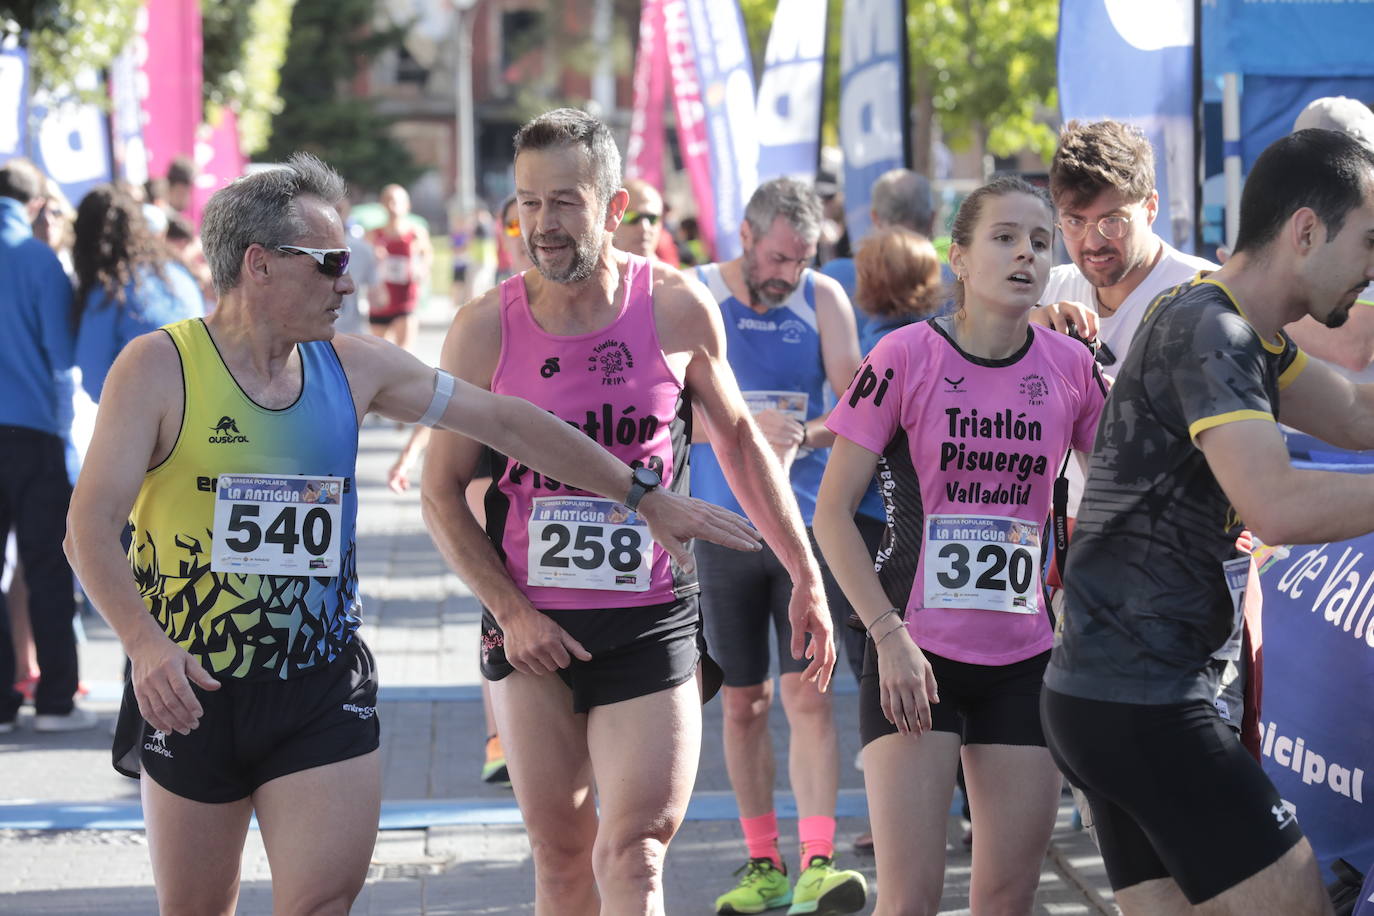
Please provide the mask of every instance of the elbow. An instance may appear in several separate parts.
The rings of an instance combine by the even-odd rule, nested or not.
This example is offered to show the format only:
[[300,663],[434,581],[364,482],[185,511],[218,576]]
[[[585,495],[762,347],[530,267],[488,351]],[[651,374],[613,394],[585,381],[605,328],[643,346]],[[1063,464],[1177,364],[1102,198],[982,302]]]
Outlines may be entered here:
[[69,514],[65,533],[62,544],[63,551],[70,567],[75,571],[78,566],[76,537],[74,532],[74,528],[70,514]]
[[1310,535],[1304,528],[1302,520],[1296,513],[1284,511],[1276,507],[1267,507],[1262,511],[1242,516],[1242,523],[1258,540],[1267,545],[1289,545],[1309,542]]

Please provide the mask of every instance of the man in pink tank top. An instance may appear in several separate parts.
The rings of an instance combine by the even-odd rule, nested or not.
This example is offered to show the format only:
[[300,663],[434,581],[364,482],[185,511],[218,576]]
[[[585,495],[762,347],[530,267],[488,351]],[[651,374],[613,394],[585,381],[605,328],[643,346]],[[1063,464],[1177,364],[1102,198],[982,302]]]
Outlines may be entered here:
[[[502,743],[535,858],[538,914],[662,913],[662,857],[684,814],[694,783],[701,736],[699,664],[703,657],[694,569],[676,564],[646,539],[636,507],[685,488],[691,417],[703,422],[744,508],[792,576],[792,652],[811,661],[804,676],[827,685],[835,657],[821,577],[785,477],[750,415],[725,358],[720,313],[706,290],[674,270],[612,248],[612,235],[628,208],[617,150],[607,126],[583,112],[562,108],[527,123],[516,137],[515,177],[522,236],[534,266],[462,308],[446,340],[441,363],[473,385],[531,400],[573,426],[637,469],[637,485],[623,505],[570,488],[497,454],[484,533],[462,497],[479,459],[480,443],[458,435],[435,435],[424,470],[423,507],[427,524],[443,554],[483,602],[482,670],[491,685]],[[587,802],[595,785],[600,809]]]

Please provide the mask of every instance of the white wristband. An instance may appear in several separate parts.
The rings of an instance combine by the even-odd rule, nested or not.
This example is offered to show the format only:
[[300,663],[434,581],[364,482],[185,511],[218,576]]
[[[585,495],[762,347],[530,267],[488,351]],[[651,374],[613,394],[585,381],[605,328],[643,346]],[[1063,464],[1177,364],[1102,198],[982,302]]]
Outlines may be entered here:
[[433,427],[445,410],[452,395],[455,385],[453,376],[441,369],[436,369],[434,394],[431,402],[425,413],[417,421],[419,425]]

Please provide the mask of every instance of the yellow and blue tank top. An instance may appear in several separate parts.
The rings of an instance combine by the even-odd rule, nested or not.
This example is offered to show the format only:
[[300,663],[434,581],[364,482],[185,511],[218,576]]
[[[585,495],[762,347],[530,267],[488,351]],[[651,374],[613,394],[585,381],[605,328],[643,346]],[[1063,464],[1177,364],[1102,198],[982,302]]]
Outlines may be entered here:
[[[129,519],[134,528],[129,558],[143,600],[166,634],[216,676],[243,679],[291,678],[329,663],[347,647],[361,621],[356,569],[356,463],[358,424],[348,380],[332,345],[325,340],[298,344],[303,373],[302,390],[296,402],[277,411],[259,406],[243,391],[228,370],[202,319],[190,319],[163,327],[178,349],[183,377],[184,411],[178,438],[168,458],[148,472]],[[220,474],[329,476],[343,480],[338,538],[340,557],[337,576],[267,575],[211,571],[211,553],[217,485]]]

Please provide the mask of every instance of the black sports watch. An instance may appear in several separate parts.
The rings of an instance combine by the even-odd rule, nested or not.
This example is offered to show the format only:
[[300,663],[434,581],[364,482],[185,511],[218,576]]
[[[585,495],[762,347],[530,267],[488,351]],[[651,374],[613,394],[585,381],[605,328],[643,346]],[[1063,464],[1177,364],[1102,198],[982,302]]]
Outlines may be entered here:
[[637,507],[644,496],[661,485],[662,481],[660,475],[647,467],[638,467],[632,471],[632,484],[624,504],[630,510],[637,511]]

